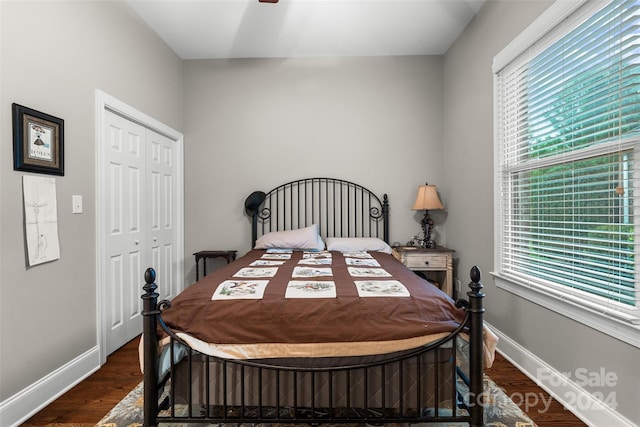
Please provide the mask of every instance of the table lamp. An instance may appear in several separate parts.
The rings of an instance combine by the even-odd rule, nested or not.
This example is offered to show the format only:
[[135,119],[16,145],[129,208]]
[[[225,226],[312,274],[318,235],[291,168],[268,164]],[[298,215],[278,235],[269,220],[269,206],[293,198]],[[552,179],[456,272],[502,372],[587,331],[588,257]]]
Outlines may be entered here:
[[445,208],[439,198],[436,187],[435,185],[430,185],[426,184],[418,187],[418,193],[414,204],[411,210],[424,210],[425,212],[424,218],[421,221],[424,235],[424,239],[421,243],[422,247],[432,248],[436,247],[435,241],[431,239],[431,231],[434,223],[429,214],[429,210],[440,210]]

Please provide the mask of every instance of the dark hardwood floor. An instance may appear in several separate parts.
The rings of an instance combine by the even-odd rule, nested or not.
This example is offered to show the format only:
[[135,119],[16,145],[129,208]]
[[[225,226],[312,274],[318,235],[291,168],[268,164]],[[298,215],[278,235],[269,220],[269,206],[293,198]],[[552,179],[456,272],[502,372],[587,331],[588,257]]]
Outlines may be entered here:
[[21,426],[29,426],[93,427],[123,398],[142,380],[142,374],[139,367],[138,358],[138,337],[115,352],[107,358],[107,363],[96,372],[64,394],[26,422]]
[[[142,380],[138,362],[138,339],[135,339],[108,357],[107,362],[101,369],[73,388],[22,425],[23,427],[46,426],[75,427],[92,427]],[[501,388],[541,427],[582,427],[587,426],[554,399],[549,406],[549,395],[500,355],[497,353],[495,364],[487,372],[490,378]],[[538,399],[537,405],[532,405],[536,402],[535,395]]]
[[514,366],[500,354],[496,352],[496,358],[492,367],[486,371],[487,375],[540,427],[586,427],[587,425],[564,407],[533,381]]

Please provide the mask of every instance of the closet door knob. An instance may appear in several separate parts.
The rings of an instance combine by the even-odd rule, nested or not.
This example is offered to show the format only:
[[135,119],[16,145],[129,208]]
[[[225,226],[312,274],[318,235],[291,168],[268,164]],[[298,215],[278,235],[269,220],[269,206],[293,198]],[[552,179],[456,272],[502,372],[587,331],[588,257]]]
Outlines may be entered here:
[[134,243],[135,245],[139,245],[139,240],[135,240]]

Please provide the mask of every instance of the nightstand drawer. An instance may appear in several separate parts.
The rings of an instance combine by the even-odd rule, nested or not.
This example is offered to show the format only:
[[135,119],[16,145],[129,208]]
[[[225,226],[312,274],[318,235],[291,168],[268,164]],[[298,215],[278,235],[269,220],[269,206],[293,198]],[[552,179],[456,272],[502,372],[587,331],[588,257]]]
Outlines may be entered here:
[[418,254],[413,255],[408,255],[406,258],[406,266],[410,269],[427,269],[431,268],[438,269],[445,269],[447,266],[447,256],[432,255]]

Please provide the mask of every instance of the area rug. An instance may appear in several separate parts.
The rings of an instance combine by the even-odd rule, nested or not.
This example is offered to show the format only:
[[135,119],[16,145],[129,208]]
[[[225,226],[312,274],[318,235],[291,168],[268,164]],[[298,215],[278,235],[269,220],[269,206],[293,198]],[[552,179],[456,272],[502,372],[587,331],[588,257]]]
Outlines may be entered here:
[[[485,426],[490,427],[537,427],[535,423],[523,413],[517,405],[489,378],[485,376],[484,380],[485,394]],[[98,423],[96,427],[138,427],[142,425],[143,417],[143,386],[141,382]],[[225,426],[217,424],[177,424],[167,423],[160,426],[173,427],[208,426]],[[466,426],[466,423],[430,423],[423,426],[444,427],[459,427]],[[276,427],[277,425],[265,425],[263,427]],[[409,426],[400,424],[396,427],[405,427]],[[293,427],[293,424],[286,424],[286,427]],[[386,427],[393,427],[390,423]]]

